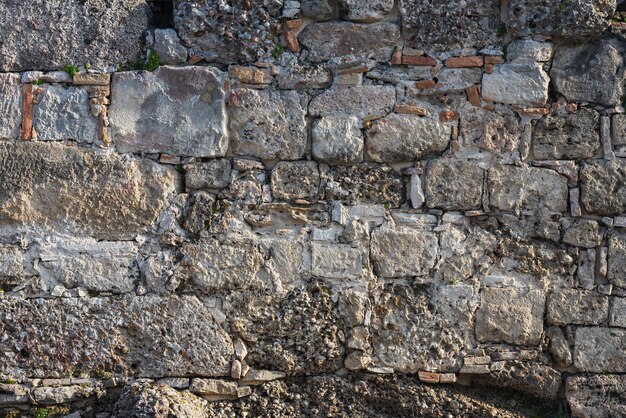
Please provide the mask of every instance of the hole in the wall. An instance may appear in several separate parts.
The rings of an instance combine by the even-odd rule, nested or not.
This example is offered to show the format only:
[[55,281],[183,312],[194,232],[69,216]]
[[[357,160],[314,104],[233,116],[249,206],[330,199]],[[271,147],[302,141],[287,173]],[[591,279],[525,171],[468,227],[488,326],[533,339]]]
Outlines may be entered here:
[[155,28],[163,29],[170,28],[174,28],[174,7],[173,0],[153,0],[152,4],[153,14],[153,19],[152,23]]

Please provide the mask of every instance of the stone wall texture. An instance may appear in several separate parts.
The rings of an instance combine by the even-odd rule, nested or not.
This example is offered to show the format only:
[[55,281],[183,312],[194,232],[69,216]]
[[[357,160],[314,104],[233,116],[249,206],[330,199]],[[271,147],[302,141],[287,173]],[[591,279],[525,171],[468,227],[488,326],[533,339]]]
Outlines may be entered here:
[[626,417],[626,127],[625,98],[626,17],[615,0],[467,0],[458,2],[423,0],[111,0],[0,1],[0,416],[12,417],[122,418],[127,417]]

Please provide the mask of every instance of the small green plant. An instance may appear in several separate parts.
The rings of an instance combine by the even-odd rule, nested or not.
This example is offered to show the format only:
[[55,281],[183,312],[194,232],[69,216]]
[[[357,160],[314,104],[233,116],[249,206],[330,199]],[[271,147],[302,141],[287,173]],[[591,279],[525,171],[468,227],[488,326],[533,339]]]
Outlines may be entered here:
[[87,61],[84,65],[84,67],[85,71],[89,71],[90,67],[90,65]]
[[37,86],[41,85],[45,82],[43,80],[39,79],[38,79],[34,81],[33,80],[33,84]]
[[497,35],[499,36],[503,36],[507,34],[509,32],[505,23],[502,23],[498,26],[497,31]]
[[389,202],[385,202],[384,204],[384,208],[386,209],[390,209],[391,207],[391,203]]
[[148,58],[145,65],[144,66],[144,70],[150,71],[154,71],[161,65],[161,61],[159,56],[157,52],[153,50],[151,50],[148,56]]
[[281,44],[277,44],[275,47],[273,52],[272,55],[275,59],[278,59],[282,54],[284,50],[283,46]]
[[451,279],[449,282],[450,285],[456,285],[458,282],[458,280],[456,279]]
[[61,70],[65,72],[72,77],[74,77],[78,72],[78,68],[77,66],[72,64],[69,64],[62,67]]
[[36,418],[46,418],[49,416],[49,412],[48,408],[37,408],[34,412],[33,417]]
[[6,379],[2,382],[5,384],[15,384],[18,382],[14,379]]

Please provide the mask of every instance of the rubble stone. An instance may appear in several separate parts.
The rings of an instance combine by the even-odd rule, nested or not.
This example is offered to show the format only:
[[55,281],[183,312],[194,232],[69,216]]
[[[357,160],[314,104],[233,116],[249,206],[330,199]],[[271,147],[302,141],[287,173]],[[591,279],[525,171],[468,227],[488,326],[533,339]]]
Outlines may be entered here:
[[207,162],[193,163],[185,166],[185,185],[187,190],[214,189],[224,188],[228,186],[230,181],[231,167],[230,159],[221,159],[213,159]]
[[599,417],[603,417],[618,416],[626,414],[626,401],[620,396],[615,396],[615,394],[626,392],[626,375],[577,375],[567,377],[566,382],[566,398],[572,414],[573,418],[582,418],[594,416]]
[[313,276],[341,279],[357,278],[361,276],[364,263],[361,250],[344,244],[332,244],[320,243],[318,244],[312,244],[312,272]]
[[272,192],[275,199],[283,200],[306,199],[315,199],[318,193],[320,180],[319,170],[316,162],[310,161],[300,161],[296,162],[281,162],[276,165],[272,171]]

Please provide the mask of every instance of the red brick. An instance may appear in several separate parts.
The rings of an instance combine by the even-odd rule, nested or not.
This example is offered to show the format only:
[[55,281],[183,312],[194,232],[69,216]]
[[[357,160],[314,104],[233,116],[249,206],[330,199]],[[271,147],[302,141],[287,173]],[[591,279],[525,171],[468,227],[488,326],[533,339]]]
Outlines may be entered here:
[[484,59],[485,64],[500,64],[504,63],[504,58],[500,56],[486,56]]
[[300,49],[298,41],[297,36],[294,31],[288,29],[283,32],[283,36],[287,47],[291,52],[296,53],[300,51]]
[[482,67],[484,63],[483,57],[479,56],[472,56],[470,57],[461,57],[449,58],[446,63],[447,67],[452,68],[480,67]]
[[438,61],[433,58],[428,56],[424,56],[402,55],[402,64],[420,66],[436,66]]
[[440,381],[440,375],[439,373],[435,373],[423,371],[419,371],[418,374],[420,381],[430,383],[439,383]]
[[198,54],[198,55],[191,56],[188,60],[188,64],[193,65],[200,62],[200,61],[204,60],[204,56]]
[[299,28],[302,24],[302,19],[292,19],[294,20],[289,20],[285,22],[286,27],[289,29],[295,29]]
[[23,116],[20,135],[20,139],[28,141],[31,140],[33,135],[33,98],[35,89],[33,84],[28,83],[23,85]]
[[391,61],[392,65],[400,65],[402,62],[402,50],[399,48],[397,48],[394,52],[393,56]]
[[441,121],[445,122],[459,119],[459,113],[455,111],[441,111],[439,114],[440,121]]
[[488,74],[492,74],[494,70],[494,64],[486,64],[485,67],[485,72]]
[[479,86],[472,86],[466,89],[466,94],[469,102],[474,106],[479,107],[481,106],[481,102]]
[[401,114],[408,114],[422,116],[427,116],[429,113],[427,109],[413,105],[407,104],[397,104],[394,108],[394,112]]
[[435,81],[431,80],[421,80],[423,81],[418,81],[415,83],[415,87],[419,89],[428,89],[436,87],[437,83]]

